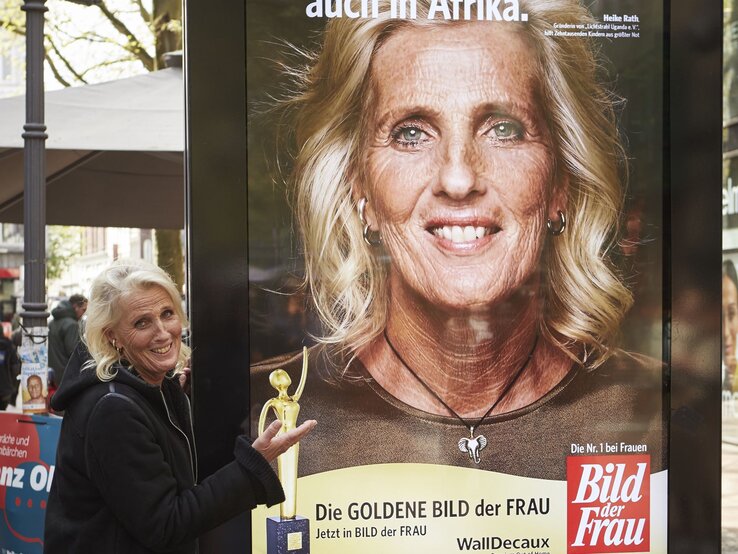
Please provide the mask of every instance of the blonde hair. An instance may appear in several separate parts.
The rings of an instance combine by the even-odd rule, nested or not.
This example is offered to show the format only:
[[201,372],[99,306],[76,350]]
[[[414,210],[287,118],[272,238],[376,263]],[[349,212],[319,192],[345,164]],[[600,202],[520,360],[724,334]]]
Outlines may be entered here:
[[[87,317],[83,339],[93,359],[84,365],[83,369],[95,368],[96,375],[102,381],[108,381],[114,378],[117,372],[116,364],[120,361],[120,356],[107,337],[106,332],[116,325],[121,317],[119,302],[122,296],[135,291],[147,290],[153,287],[160,287],[169,295],[175,312],[180,320],[183,327],[188,327],[188,322],[181,304],[180,296],[175,284],[167,273],[157,266],[141,260],[121,259],[114,262],[100,273],[93,281],[87,312]],[[179,373],[184,367],[190,355],[190,349],[182,343],[174,373]]]
[[[608,256],[616,245],[618,222],[622,209],[626,169],[625,154],[619,138],[614,108],[618,100],[601,84],[598,54],[590,38],[579,36],[554,36],[557,23],[584,24],[594,21],[588,11],[575,0],[521,0],[521,12],[528,12],[528,22],[506,23],[529,37],[539,70],[541,91],[554,148],[557,177],[568,181],[565,233],[548,242],[544,263],[543,308],[539,324],[541,333],[570,356],[592,368],[602,364],[612,352],[611,343],[633,298]],[[457,24],[464,23],[427,20],[430,0],[417,0],[417,19],[391,19],[389,0],[380,0],[380,17],[373,19],[336,18],[327,23],[320,51],[308,54],[305,66],[288,70],[295,81],[296,91],[283,105],[293,117],[296,145],[291,182],[291,198],[305,251],[305,281],[326,331],[320,341],[354,352],[377,337],[386,325],[388,296],[385,262],[364,242],[351,182],[361,176],[363,119],[371,102],[370,69],[374,53],[393,32],[411,26]]]

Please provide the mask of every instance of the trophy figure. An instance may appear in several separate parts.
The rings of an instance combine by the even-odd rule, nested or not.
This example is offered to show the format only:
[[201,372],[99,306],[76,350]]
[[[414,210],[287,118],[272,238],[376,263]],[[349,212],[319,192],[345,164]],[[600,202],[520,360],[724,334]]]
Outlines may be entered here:
[[[280,506],[280,516],[267,517],[267,554],[309,554],[309,519],[296,515],[296,496],[299,443],[296,443],[285,452],[278,457],[278,474],[285,493],[285,500]],[[303,363],[300,381],[294,395],[290,396],[287,391],[292,382],[287,372],[279,368],[270,374],[269,380],[272,387],[277,390],[278,396],[267,401],[262,409],[259,420],[259,434],[263,433],[268,413],[271,409],[282,424],[278,435],[295,429],[300,408],[298,401],[303,391],[307,377],[308,361],[307,348],[303,348]]]

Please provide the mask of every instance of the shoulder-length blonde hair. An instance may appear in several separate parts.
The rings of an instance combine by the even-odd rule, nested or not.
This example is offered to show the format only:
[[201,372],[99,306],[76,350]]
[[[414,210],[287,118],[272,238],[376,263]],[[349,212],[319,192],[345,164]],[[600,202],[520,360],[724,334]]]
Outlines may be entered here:
[[[188,326],[187,318],[182,307],[180,295],[170,276],[159,267],[142,260],[119,259],[106,268],[94,279],[91,290],[83,339],[93,359],[85,365],[84,369],[95,368],[97,377],[102,381],[108,381],[114,378],[117,372],[116,364],[120,361],[120,356],[106,335],[107,331],[116,325],[123,315],[120,310],[119,303],[122,296],[154,287],[160,287],[169,295],[174,310],[184,327]],[[190,355],[190,348],[182,343],[174,373],[180,372],[184,367]]]
[[[602,85],[600,61],[594,43],[585,36],[561,36],[557,24],[582,25],[593,22],[591,15],[577,0],[520,0],[520,11],[528,14],[528,21],[495,23],[511,26],[527,36],[537,59],[542,97],[553,141],[557,174],[568,182],[566,233],[548,242],[545,255],[543,297],[540,332],[570,356],[592,368],[602,363],[611,353],[611,343],[633,298],[608,256],[616,245],[618,222],[622,209],[626,163],[618,132],[614,107],[618,100]],[[380,17],[371,19],[336,18],[327,23],[320,50],[309,54],[305,66],[288,70],[296,84],[295,93],[283,103],[293,120],[296,145],[291,182],[291,199],[303,241],[306,271],[305,280],[326,331],[321,342],[339,345],[344,351],[356,351],[379,335],[386,324],[388,296],[384,261],[364,242],[351,181],[361,175],[363,119],[371,102],[370,69],[374,53],[392,33],[409,26],[459,24],[464,22],[427,20],[430,0],[417,0],[417,19],[392,19],[389,0],[379,0]]]

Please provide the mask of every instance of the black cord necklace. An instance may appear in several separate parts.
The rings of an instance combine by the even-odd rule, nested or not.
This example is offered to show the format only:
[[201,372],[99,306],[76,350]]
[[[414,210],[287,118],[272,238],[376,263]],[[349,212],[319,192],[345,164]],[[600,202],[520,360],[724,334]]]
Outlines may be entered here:
[[417,374],[407,363],[389,339],[386,328],[383,332],[385,340],[392,351],[397,358],[402,364],[425,389],[434,397],[470,431],[470,438],[464,437],[459,440],[458,445],[459,450],[464,453],[468,453],[470,458],[477,464],[480,462],[480,453],[487,445],[487,438],[483,435],[474,436],[474,431],[483,425],[486,419],[494,409],[506,396],[520,377],[532,358],[537,346],[538,340],[537,334],[529,354],[502,392],[475,425],[471,425],[455,411],[426,383]]

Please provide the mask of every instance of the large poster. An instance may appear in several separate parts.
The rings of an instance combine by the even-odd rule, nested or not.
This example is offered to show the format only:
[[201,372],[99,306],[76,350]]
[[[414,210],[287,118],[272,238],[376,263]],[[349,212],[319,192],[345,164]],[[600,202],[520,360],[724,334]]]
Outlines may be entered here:
[[318,427],[278,465],[288,499],[284,505],[252,513],[253,552],[376,553],[472,551],[546,553],[666,552],[668,442],[664,417],[663,226],[663,15],[661,2],[544,0],[291,0],[283,2],[249,0],[247,18],[249,249],[252,432],[257,434],[260,421],[317,419]]

